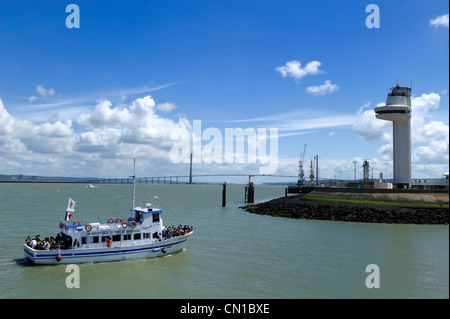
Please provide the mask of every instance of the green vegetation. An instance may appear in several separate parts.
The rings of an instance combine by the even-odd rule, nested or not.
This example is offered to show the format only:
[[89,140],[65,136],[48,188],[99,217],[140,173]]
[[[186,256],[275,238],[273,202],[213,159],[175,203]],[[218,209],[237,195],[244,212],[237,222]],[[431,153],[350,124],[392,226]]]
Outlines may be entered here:
[[367,204],[365,205],[378,205],[401,206],[420,207],[437,208],[449,208],[449,204],[429,203],[415,203],[397,202],[383,201],[365,200],[345,199],[333,198],[314,196],[306,195],[302,197],[303,199],[319,201],[327,202],[342,203]]

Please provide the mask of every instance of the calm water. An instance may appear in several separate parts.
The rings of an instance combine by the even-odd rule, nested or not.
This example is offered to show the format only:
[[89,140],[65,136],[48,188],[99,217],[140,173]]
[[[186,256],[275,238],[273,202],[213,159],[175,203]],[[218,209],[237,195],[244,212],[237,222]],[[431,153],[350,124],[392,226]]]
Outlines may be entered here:
[[[93,222],[118,217],[127,218],[130,205],[130,185],[101,185],[95,189],[76,184],[0,184],[0,298],[449,298],[449,226],[405,225],[394,225],[297,220],[249,214],[239,209],[244,198],[244,185],[227,185],[227,208],[221,208],[221,185],[175,185],[137,184],[137,205],[143,205],[149,201],[164,209],[163,220],[165,225],[189,224],[195,226],[195,234],[188,240],[184,252],[156,259],[80,265],[80,288],[68,289],[65,284],[67,275],[65,265],[31,267],[22,264],[23,255],[22,244],[27,235],[55,236],[60,222],[64,217],[69,196],[77,202],[73,220]],[[255,194],[257,202],[282,196],[285,189],[281,186],[257,186]],[[366,276],[365,269],[368,264],[377,264],[380,270],[380,288],[368,289],[365,284]]]

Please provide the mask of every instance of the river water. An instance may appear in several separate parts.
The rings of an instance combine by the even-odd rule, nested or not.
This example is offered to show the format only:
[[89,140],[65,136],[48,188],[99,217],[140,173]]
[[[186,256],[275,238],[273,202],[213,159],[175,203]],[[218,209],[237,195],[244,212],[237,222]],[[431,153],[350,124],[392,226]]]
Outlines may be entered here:
[[[28,235],[55,236],[60,222],[64,218],[68,197],[74,199],[77,205],[72,219],[89,222],[106,221],[109,217],[127,219],[131,203],[131,186],[127,184],[100,184],[98,188],[89,188],[82,184],[26,184],[2,183],[0,189],[0,298],[7,298],[256,298],[449,298],[449,227],[445,225],[399,225],[297,220],[250,214],[238,208],[243,205],[244,185],[227,185],[227,208],[221,208],[222,185],[182,184],[136,184],[136,206],[150,202],[162,209],[164,225],[193,225],[196,231],[188,240],[183,251],[173,255],[155,259],[79,265],[80,287],[69,289],[66,285],[66,265],[46,266],[29,266],[23,263],[23,242]],[[284,186],[257,186],[255,190],[256,203],[284,195]],[[370,263],[378,266],[379,288],[367,288],[366,278],[377,274],[365,270]]]

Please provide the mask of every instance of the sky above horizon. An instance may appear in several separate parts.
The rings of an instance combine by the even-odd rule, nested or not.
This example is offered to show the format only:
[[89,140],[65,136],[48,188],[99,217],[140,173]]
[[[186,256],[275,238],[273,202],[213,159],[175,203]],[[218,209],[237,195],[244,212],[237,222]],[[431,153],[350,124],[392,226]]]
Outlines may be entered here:
[[[386,95],[397,82],[402,86],[412,86],[412,178],[440,177],[449,171],[449,42],[448,1],[317,1],[76,1],[6,1],[0,2],[0,174],[95,177],[128,177],[132,172],[132,159],[136,158],[138,176],[188,175],[189,163],[175,163],[170,154],[176,142],[173,136],[185,136],[194,130],[194,121],[201,121],[201,150],[211,151],[213,137],[225,137],[226,129],[268,130],[278,128],[276,175],[298,175],[298,158],[306,145],[306,161],[318,155],[321,178],[354,179],[354,161],[357,161],[357,179],[362,178],[362,160],[369,160],[375,178],[382,172],[392,179],[392,122],[376,120],[373,109],[386,101]],[[251,159],[250,145],[243,150],[243,162],[226,160],[219,146],[214,149],[217,161],[208,160],[206,156],[194,165],[194,174],[259,174],[264,161]],[[379,7],[379,28],[368,28],[366,6],[373,3]],[[73,2],[79,9],[79,28],[68,28],[66,7]],[[276,182],[274,178],[257,177],[256,182]]]

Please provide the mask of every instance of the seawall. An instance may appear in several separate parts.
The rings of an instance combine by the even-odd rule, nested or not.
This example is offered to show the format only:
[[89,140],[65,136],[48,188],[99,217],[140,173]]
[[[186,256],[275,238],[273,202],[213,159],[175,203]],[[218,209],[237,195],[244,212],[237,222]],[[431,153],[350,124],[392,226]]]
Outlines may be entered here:
[[[256,214],[290,218],[352,222],[416,224],[449,224],[448,194],[436,194],[430,193],[424,194],[392,193],[388,194],[354,193],[348,192],[344,195],[337,192],[322,192],[314,191],[306,195],[298,195],[278,198],[267,202],[241,207],[245,211]],[[341,202],[328,199],[339,199],[354,200],[359,202]],[[382,202],[395,202],[394,206]],[[362,203],[366,200],[370,200],[370,203]]]

